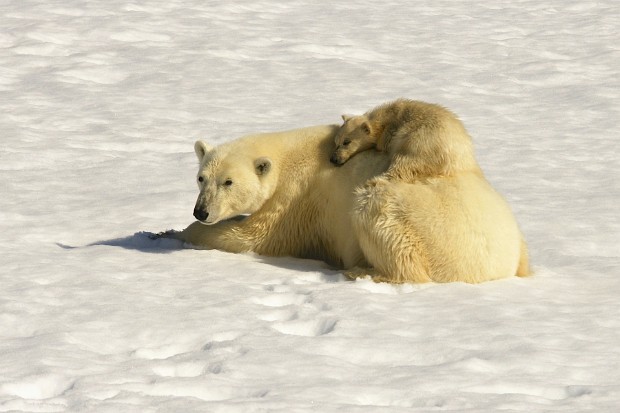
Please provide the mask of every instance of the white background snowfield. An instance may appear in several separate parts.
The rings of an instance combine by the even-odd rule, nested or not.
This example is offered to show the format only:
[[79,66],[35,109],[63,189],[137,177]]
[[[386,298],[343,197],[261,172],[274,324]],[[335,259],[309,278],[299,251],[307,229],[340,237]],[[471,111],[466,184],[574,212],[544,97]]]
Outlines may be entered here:
[[[414,1],[161,1],[9,0],[0,4],[0,412],[409,412],[414,411],[495,412],[617,412],[620,396],[620,205],[619,120],[620,14],[616,0]],[[460,115],[474,139],[478,159],[489,180],[509,201],[529,242],[535,277],[474,284],[392,286],[364,280],[350,282],[322,262],[186,249],[172,241],[150,241],[145,233],[188,226],[196,197],[194,141],[200,137],[216,145],[246,134],[340,122],[340,113],[359,113],[399,96],[444,104]]]

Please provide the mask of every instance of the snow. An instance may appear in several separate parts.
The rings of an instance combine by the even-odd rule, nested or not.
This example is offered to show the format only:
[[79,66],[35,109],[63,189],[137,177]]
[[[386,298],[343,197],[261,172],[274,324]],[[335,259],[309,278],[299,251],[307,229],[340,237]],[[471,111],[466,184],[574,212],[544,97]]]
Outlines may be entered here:
[[[510,411],[615,412],[620,398],[620,249],[618,127],[619,118],[620,15],[615,1],[415,1],[355,2],[150,0],[146,1],[24,0],[0,2],[0,235],[0,412],[376,412],[445,411],[472,412]],[[489,180],[510,201],[529,243],[536,276],[474,285],[386,285],[364,280],[349,282],[322,262],[188,249],[171,240],[149,240],[148,233],[189,225],[196,194],[193,140],[201,138],[217,144],[251,133],[339,122],[340,113],[358,113],[400,96],[444,104],[460,115],[474,138],[478,157]]]

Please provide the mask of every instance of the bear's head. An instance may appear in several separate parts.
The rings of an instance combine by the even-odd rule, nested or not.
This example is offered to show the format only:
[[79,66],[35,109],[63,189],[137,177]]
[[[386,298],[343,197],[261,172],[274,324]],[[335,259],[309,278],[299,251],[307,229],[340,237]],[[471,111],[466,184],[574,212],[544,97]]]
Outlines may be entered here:
[[335,165],[340,166],[347,162],[351,157],[358,153],[372,148],[376,146],[377,140],[373,135],[372,126],[365,115],[356,116],[342,115],[344,123],[338,131],[334,139],[336,147],[329,160]]
[[263,205],[274,193],[277,182],[277,177],[270,158],[261,156],[256,157],[246,153],[242,150],[213,148],[202,141],[197,141],[194,148],[200,164],[197,176],[197,181],[200,192],[194,210],[194,217],[203,224],[211,225],[221,221],[242,215],[249,215],[260,209]]

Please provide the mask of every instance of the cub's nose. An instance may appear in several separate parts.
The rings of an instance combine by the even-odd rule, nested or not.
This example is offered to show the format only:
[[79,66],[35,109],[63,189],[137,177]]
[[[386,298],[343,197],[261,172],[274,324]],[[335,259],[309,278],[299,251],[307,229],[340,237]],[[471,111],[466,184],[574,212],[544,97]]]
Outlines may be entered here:
[[200,221],[205,221],[207,218],[209,214],[209,213],[203,210],[195,207],[193,213],[194,217]]
[[336,154],[332,154],[330,158],[330,162],[334,164],[334,165],[341,166],[341,165],[338,158]]

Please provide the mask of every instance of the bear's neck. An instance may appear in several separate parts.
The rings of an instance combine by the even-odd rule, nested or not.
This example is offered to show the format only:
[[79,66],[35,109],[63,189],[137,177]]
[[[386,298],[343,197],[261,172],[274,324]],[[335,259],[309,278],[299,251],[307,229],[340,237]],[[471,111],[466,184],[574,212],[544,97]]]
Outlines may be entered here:
[[[328,251],[322,240],[321,232],[322,215],[320,209],[325,205],[317,205],[322,200],[313,198],[313,188],[317,185],[316,180],[321,176],[321,171],[335,167],[329,163],[329,155],[333,145],[333,134],[319,142],[311,138],[290,142],[273,162],[279,166],[271,172],[278,173],[277,189],[269,200],[257,211],[247,218],[257,225],[253,235],[256,247],[254,251],[259,254],[275,256],[288,255],[329,261],[331,257],[327,256]],[[291,242],[286,240],[296,240]]]
[[388,125],[380,119],[370,119],[371,137],[374,142],[375,142],[376,150],[381,152],[386,151],[388,147],[392,137],[385,133]]

